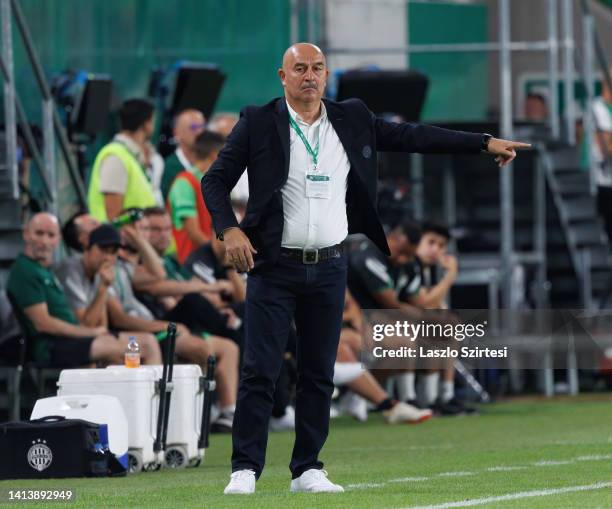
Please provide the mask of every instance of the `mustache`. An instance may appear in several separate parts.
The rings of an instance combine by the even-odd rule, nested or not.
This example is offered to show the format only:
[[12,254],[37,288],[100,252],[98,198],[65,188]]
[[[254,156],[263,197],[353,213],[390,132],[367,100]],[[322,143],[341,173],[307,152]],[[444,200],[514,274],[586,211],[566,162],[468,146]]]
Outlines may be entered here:
[[314,82],[307,82],[300,88],[303,90],[308,89],[312,89],[317,90],[317,84]]

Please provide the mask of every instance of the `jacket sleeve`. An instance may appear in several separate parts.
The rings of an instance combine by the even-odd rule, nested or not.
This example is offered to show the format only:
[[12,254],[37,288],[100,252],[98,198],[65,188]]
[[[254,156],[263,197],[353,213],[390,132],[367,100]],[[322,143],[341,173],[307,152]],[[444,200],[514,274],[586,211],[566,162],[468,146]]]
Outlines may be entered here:
[[430,153],[464,154],[479,153],[482,141],[482,133],[473,133],[446,129],[423,124],[390,122],[377,117],[370,112],[374,125],[376,140],[376,150],[381,151],[388,151]]
[[246,107],[241,112],[239,121],[230,134],[218,157],[205,174],[201,181],[201,190],[207,208],[212,217],[214,229],[218,235],[230,227],[237,227],[238,223],[232,208],[230,197],[231,192],[245,170],[248,162],[249,154],[248,119]]

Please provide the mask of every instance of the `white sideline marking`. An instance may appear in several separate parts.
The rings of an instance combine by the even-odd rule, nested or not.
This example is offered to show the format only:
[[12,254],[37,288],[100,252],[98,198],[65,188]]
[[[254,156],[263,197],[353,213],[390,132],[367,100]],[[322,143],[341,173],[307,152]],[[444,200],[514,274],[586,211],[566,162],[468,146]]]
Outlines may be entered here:
[[536,490],[503,495],[476,499],[471,499],[454,502],[448,502],[440,504],[424,506],[413,506],[404,509],[445,509],[476,506],[495,502],[499,502],[527,498],[547,496],[575,492],[597,490],[607,488],[612,488],[612,482],[601,482],[596,484],[577,486],[572,486],[561,488]]
[[449,471],[451,472],[446,472],[438,473],[437,476],[442,477],[459,477],[475,475],[474,472],[464,471]]
[[575,460],[549,460],[539,461],[532,464],[535,466],[554,466],[565,465],[574,463],[577,459]]
[[588,455],[586,456],[581,456],[576,458],[576,461],[594,461],[612,459],[612,455]]
[[[503,472],[527,469],[533,467],[548,467],[568,465],[576,462],[595,461],[599,461],[612,459],[612,455],[585,455],[566,460],[544,460],[524,465],[494,466],[482,469],[482,472]],[[419,477],[421,476],[396,478],[374,483],[362,483],[350,484],[345,487],[348,489],[362,489],[383,487],[390,483],[416,482],[423,481],[428,481],[435,477],[462,477],[475,475],[479,472],[461,471],[450,471],[434,474],[429,477]]]
[[524,469],[529,468],[526,466],[493,466],[495,467],[490,467],[485,469],[486,471],[491,472],[499,472],[512,471]]
[[397,478],[386,481],[390,483],[394,483],[413,482],[426,481],[430,479],[429,477],[405,477],[401,478]]

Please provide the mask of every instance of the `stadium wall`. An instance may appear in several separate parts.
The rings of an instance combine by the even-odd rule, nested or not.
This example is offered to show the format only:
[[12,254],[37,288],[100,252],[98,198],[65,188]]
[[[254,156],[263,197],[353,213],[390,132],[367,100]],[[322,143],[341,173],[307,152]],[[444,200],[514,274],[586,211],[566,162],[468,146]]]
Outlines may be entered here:
[[[254,2],[239,0],[181,0],[177,2],[162,0],[123,0],[119,1],[97,0],[19,0],[43,66],[48,75],[69,68],[109,74],[114,78],[118,100],[146,94],[151,67],[166,66],[180,59],[218,63],[228,76],[217,108],[225,110],[237,110],[245,104],[265,102],[281,92],[275,72],[279,65],[280,56],[289,42],[289,0],[269,0]],[[15,68],[18,87],[30,113],[39,111],[38,98],[30,69],[26,64],[26,56],[20,44],[15,44]]]

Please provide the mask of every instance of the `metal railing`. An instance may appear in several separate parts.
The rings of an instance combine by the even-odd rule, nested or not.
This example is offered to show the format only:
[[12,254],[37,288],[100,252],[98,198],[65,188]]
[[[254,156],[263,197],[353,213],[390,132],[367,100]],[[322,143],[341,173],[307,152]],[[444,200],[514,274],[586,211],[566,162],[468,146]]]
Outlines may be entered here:
[[[612,82],[606,57],[601,41],[596,31],[593,14],[587,0],[581,0],[583,35],[582,78],[586,92],[586,97],[584,113],[584,131],[587,141],[592,144],[597,138],[597,132],[600,131],[594,111],[596,70],[596,61],[600,69],[601,74],[608,87],[612,91]],[[591,189],[593,195],[597,194],[597,169],[593,151],[588,146],[588,160]]]
[[[467,43],[421,44],[382,48],[356,47],[323,47],[326,54],[397,54],[459,52],[499,52],[499,74],[501,105],[499,127],[502,138],[512,138],[514,130],[512,99],[512,53],[517,51],[526,52],[546,52],[548,56],[548,85],[550,102],[548,121],[551,136],[555,141],[561,138],[561,122],[558,105],[558,80],[562,79],[564,87],[563,101],[564,105],[563,124],[564,141],[572,146],[576,144],[574,91],[576,47],[574,33],[574,17],[573,0],[546,0],[547,22],[547,39],[536,41],[512,41],[510,35],[510,0],[498,0],[499,11],[498,20],[499,41],[495,42]],[[507,307],[512,301],[512,270],[517,258],[514,248],[514,218],[512,170],[512,164],[502,171],[500,181],[501,211],[500,224],[502,234],[500,252],[504,269],[502,288],[502,304]],[[592,51],[591,43],[595,44],[595,51],[600,63],[606,58],[596,34],[587,0],[582,0],[583,23],[585,28],[585,52]],[[293,0],[292,7],[291,40],[297,40],[298,27],[296,7],[299,1]],[[586,53],[587,67],[584,72],[589,83],[588,88],[592,97],[594,74],[587,68],[593,57]],[[310,0],[304,4],[308,10],[315,8],[314,2]],[[559,49],[563,50],[562,68],[560,66]],[[558,29],[559,13],[561,20],[561,34]],[[312,15],[305,18],[310,26]],[[610,77],[605,73],[608,82]]]
[[[54,100],[32,41],[31,35],[20,6],[18,0],[0,0],[0,7],[2,38],[2,57],[0,61],[0,67],[4,80],[4,97],[7,165],[12,176],[13,185],[12,194],[15,200],[19,198],[19,178],[17,164],[17,144],[16,129],[17,119],[23,132],[24,140],[35,163],[43,184],[43,190],[51,211],[57,212],[56,153],[55,148],[57,140],[62,158],[66,165],[70,179],[80,205],[86,207],[86,197],[85,188],[72,154],[69,141],[56,109]],[[13,61],[13,38],[12,21],[14,19],[42,98],[42,124],[44,151],[41,155],[33,137],[23,105],[15,88]]]

